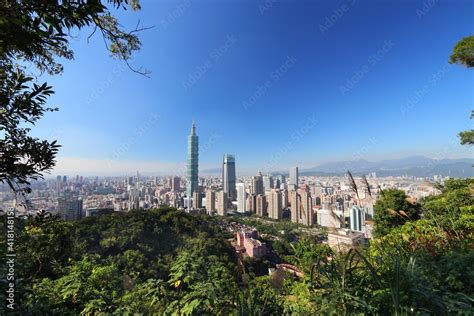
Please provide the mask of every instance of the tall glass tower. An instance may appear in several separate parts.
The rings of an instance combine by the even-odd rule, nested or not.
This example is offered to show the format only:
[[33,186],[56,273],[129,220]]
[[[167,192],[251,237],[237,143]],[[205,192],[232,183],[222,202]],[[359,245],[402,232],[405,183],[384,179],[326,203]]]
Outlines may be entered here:
[[227,195],[230,200],[236,200],[237,196],[236,187],[236,182],[235,161],[235,157],[229,154],[225,154],[223,160],[223,173],[222,177],[223,185],[223,190]]
[[194,192],[197,192],[198,188],[198,154],[199,150],[198,143],[198,137],[196,134],[196,128],[193,120],[191,131],[191,133],[188,137],[188,149],[187,172],[187,188],[186,192],[188,197],[192,197]]

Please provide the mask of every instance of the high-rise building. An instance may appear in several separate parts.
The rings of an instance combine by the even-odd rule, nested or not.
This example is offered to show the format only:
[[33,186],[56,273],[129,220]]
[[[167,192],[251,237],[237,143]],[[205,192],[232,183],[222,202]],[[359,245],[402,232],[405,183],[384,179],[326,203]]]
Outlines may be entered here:
[[280,188],[281,190],[285,190],[287,188],[286,179],[284,175],[279,175],[278,174],[276,183],[275,188]]
[[180,177],[175,177],[177,176],[173,177],[172,176],[171,185],[170,187],[173,192],[179,192],[180,190],[180,181],[181,181]]
[[307,191],[302,191],[300,194],[301,201],[300,208],[299,217],[298,222],[304,225],[310,226],[314,224],[314,219],[312,207],[312,199],[310,193]]
[[259,216],[266,216],[267,214],[267,203],[266,196],[262,194],[258,194],[256,198],[256,214]]
[[263,179],[261,172],[259,171],[256,176],[253,176],[252,178],[251,189],[251,193],[256,195],[263,194],[264,194]]
[[83,204],[82,198],[72,197],[66,198],[58,198],[58,213],[63,220],[70,221],[78,220],[82,218]]
[[359,207],[354,205],[350,210],[350,229],[353,231],[362,231],[362,226],[364,221],[363,214],[360,208]]
[[300,214],[301,206],[301,197],[298,193],[297,191],[292,191],[291,194],[291,221],[295,223],[299,223]]
[[201,193],[199,191],[195,191],[194,193],[193,191],[192,208],[194,209],[198,209],[202,208],[202,204]]
[[269,217],[275,219],[281,219],[282,217],[282,196],[281,192],[277,189],[272,189],[268,194],[268,206],[267,210],[268,214]]
[[223,186],[223,190],[227,195],[229,200],[235,201],[237,199],[236,184],[235,158],[234,156],[229,154],[225,154],[223,160],[223,171],[222,178]]
[[264,191],[271,191],[269,190],[273,189],[273,177],[269,175],[265,176],[263,176],[263,181]]
[[227,202],[228,202],[227,198],[227,194],[223,191],[219,191],[216,195],[217,195],[216,206],[217,214],[223,216],[227,215]]
[[289,176],[289,182],[290,188],[296,190],[298,186],[299,182],[299,176],[298,167],[293,167],[290,169]]
[[247,211],[248,210],[246,206],[247,206],[246,199],[247,201],[247,194],[245,188],[245,184],[243,183],[238,183],[236,184],[237,200],[237,212],[243,213]]
[[198,154],[199,152],[198,137],[196,134],[195,122],[192,123],[191,133],[188,137],[188,150],[187,173],[187,188],[186,192],[188,197],[192,197],[193,193],[198,190]]
[[254,194],[249,194],[246,200],[246,209],[251,212],[256,213],[256,208],[257,210],[256,204],[256,200],[257,196]]
[[287,208],[289,203],[288,192],[287,190],[279,190],[281,191],[282,199],[282,209],[286,209]]
[[216,196],[215,191],[211,190],[213,189],[207,189],[205,195],[206,193],[206,204],[205,206],[208,213],[211,213],[216,210]]

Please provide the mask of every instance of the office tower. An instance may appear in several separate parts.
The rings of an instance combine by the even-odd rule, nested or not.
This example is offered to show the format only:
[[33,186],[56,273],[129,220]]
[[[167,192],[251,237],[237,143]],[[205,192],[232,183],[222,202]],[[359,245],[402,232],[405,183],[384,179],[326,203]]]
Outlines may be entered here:
[[263,177],[263,183],[264,191],[271,191],[269,190],[273,189],[273,177],[269,175]]
[[314,221],[314,219],[312,207],[312,199],[310,193],[307,191],[302,191],[300,194],[301,203],[300,206],[300,217],[298,220],[298,222],[304,225],[308,226],[313,225]]
[[282,197],[281,206],[282,210],[287,208],[289,203],[289,199],[288,195],[289,195],[287,190],[280,190]]
[[361,209],[357,206],[354,205],[350,210],[350,229],[353,231],[362,231],[363,219],[362,213]]
[[216,206],[217,214],[223,216],[227,215],[227,195],[224,191],[220,191],[215,195],[217,195]]
[[62,177],[59,175],[58,174],[56,181],[56,189],[58,196],[60,192],[62,187],[61,181]]
[[291,191],[291,221],[295,223],[299,223],[300,214],[301,206],[301,197],[298,193],[297,191]]
[[267,203],[265,195],[261,194],[258,194],[256,198],[256,214],[259,216],[266,216],[267,214]]
[[205,206],[208,213],[210,213],[216,210],[216,195],[214,190],[208,189],[205,194],[206,194],[206,206]]
[[198,190],[194,192],[193,191],[192,207],[193,209],[197,209],[202,208],[202,203],[201,194]]
[[140,201],[138,192],[132,192],[129,197],[129,205],[128,210],[140,209],[139,208],[139,203]]
[[298,177],[299,177],[298,171],[298,167],[293,167],[290,169],[289,176],[289,184],[290,188],[296,190],[297,186],[298,188],[299,181]]
[[282,195],[280,191],[276,189],[273,189],[269,192],[268,197],[268,206],[267,210],[268,214],[269,217],[275,219],[281,219],[282,217]]
[[83,204],[82,198],[72,197],[66,198],[58,198],[58,213],[63,220],[70,221],[78,220],[82,218]]
[[237,212],[243,213],[247,211],[248,210],[246,201],[247,199],[247,194],[245,190],[245,184],[243,183],[238,183],[236,184],[237,200]]
[[251,212],[256,213],[256,197],[258,197],[254,194],[249,194],[246,200],[246,209]]
[[67,176],[63,176],[63,183],[67,183]]
[[235,161],[235,157],[229,154],[225,154],[223,160],[223,172],[222,176],[223,190],[227,195],[229,200],[235,201],[237,197],[236,188],[236,182]]
[[252,178],[251,189],[251,193],[256,195],[263,194],[264,194],[263,180],[261,172],[259,171],[256,176],[253,176]]
[[276,178],[274,181],[273,189],[274,188],[275,188],[279,189],[281,184],[280,179]]
[[280,183],[280,185],[286,183],[286,179],[284,175],[278,175],[277,178]]
[[180,177],[172,177],[171,186],[171,190],[174,192],[179,192],[180,190],[180,181],[181,181]]
[[188,137],[188,150],[187,173],[187,188],[186,193],[188,197],[191,197],[193,193],[198,189],[198,155],[199,151],[198,144],[198,137],[196,134],[196,130],[194,121],[193,121],[191,130],[191,134]]

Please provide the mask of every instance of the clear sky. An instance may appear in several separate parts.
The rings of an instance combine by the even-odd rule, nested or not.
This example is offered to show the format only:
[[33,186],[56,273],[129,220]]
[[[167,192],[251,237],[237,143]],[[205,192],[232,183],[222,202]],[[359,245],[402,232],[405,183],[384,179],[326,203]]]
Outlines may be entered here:
[[152,71],[150,79],[129,71],[121,62],[110,58],[98,33],[87,43],[88,32],[73,32],[72,47],[75,51],[75,60],[64,62],[65,70],[61,76],[46,79],[57,91],[50,104],[61,108],[59,112],[48,113],[34,129],[35,135],[58,140],[62,145],[55,174],[124,174],[135,171],[183,174],[187,151],[187,139],[193,118],[196,122],[201,147],[200,170],[220,167],[224,152],[236,155],[237,174],[274,170],[285,170],[290,166],[311,167],[327,161],[360,158],[372,160],[418,155],[436,158],[473,157],[472,149],[458,145],[457,132],[473,127],[469,117],[474,101],[474,71],[447,62],[453,47],[462,37],[472,35],[474,30],[473,1],[359,1],[301,1],[245,0],[223,1],[162,1],[142,0],[142,12],[118,12],[119,19],[127,29],[133,28],[140,19],[141,25],[155,27],[140,34],[143,46],[131,63],[136,67],[142,66]]

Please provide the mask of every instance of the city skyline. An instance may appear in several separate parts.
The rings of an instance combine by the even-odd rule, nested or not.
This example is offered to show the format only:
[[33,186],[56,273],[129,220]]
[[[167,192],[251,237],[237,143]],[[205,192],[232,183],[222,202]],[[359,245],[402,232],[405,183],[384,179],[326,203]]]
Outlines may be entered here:
[[[130,71],[122,62],[109,59],[95,37],[88,45],[83,31],[73,43],[76,51],[74,62],[65,61],[65,71],[61,78],[49,77],[47,82],[58,88],[51,100],[61,111],[47,114],[33,129],[34,136],[57,140],[62,145],[54,173],[117,174],[125,170],[164,173],[181,168],[186,162],[186,152],[182,145],[186,140],[186,127],[193,117],[199,122],[202,146],[201,161],[202,170],[219,167],[222,154],[232,151],[239,159],[239,171],[250,174],[257,170],[286,170],[293,165],[309,168],[324,162],[351,159],[355,156],[372,161],[418,155],[434,158],[459,158],[472,156],[472,149],[459,145],[457,133],[469,128],[472,74],[447,63],[451,48],[473,26],[469,13],[473,4],[461,1],[451,5],[441,0],[431,7],[425,7],[422,2],[381,4],[346,1],[331,3],[277,3],[267,8],[255,3],[190,5],[173,15],[180,2],[155,3],[142,1],[143,10],[136,14],[120,16],[125,26],[135,26],[138,19],[142,25],[155,27],[141,33],[143,46],[132,62],[133,66],[151,69],[151,78],[145,78]],[[249,20],[247,25],[232,22]],[[73,85],[80,80],[81,86]]]

